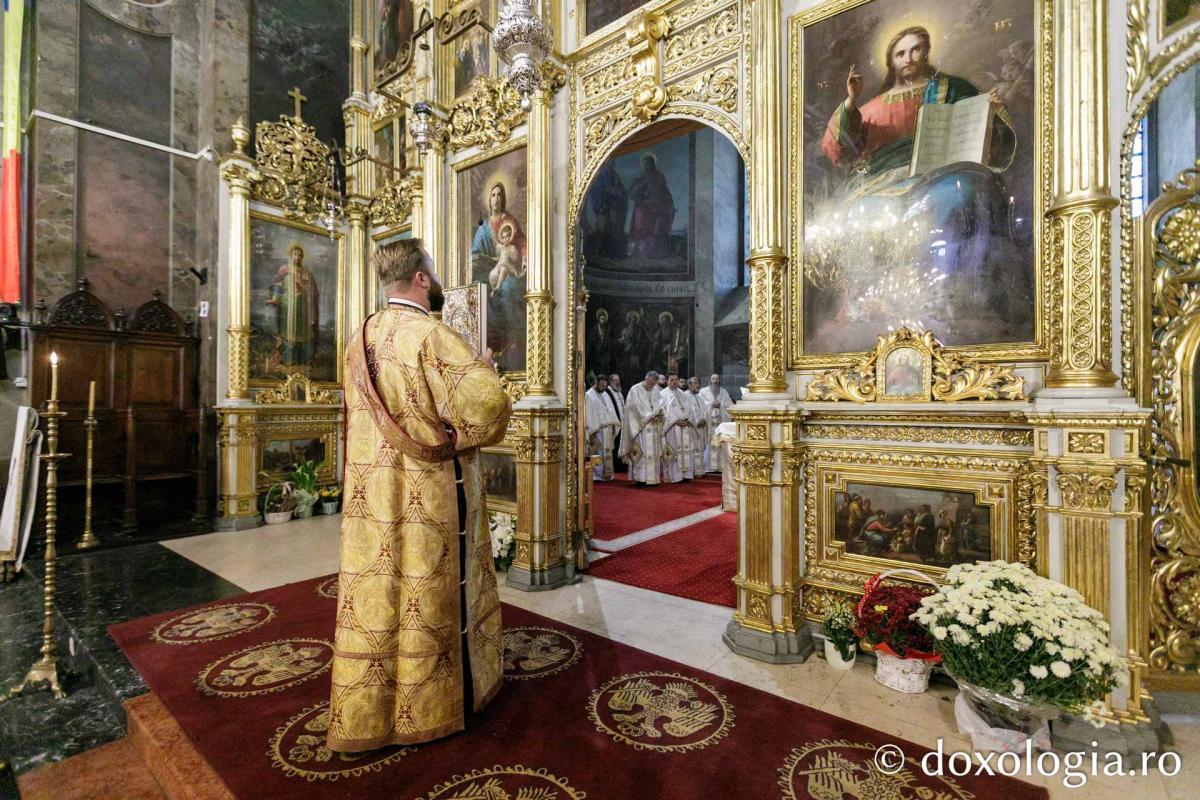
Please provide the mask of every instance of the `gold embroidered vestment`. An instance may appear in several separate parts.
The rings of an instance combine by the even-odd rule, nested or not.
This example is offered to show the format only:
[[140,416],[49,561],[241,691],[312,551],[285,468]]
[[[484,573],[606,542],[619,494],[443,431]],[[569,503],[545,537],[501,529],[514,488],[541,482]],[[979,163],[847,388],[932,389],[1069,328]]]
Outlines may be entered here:
[[[336,752],[360,751],[388,745],[424,742],[461,730],[465,722],[461,626],[459,531],[465,529],[465,622],[473,709],[478,711],[495,695],[502,682],[502,632],[499,603],[478,461],[478,449],[503,438],[511,408],[495,370],[477,358],[458,333],[414,308],[398,305],[372,316],[347,348],[345,498],[341,534],[341,551],[328,746]],[[454,453],[460,465],[466,504],[466,520],[459,525]]]

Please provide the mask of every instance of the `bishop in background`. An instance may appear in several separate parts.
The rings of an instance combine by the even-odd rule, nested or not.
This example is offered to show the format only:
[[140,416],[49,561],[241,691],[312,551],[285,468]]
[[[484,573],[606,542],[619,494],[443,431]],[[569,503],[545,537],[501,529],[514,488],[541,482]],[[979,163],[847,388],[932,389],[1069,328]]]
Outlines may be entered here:
[[388,745],[421,743],[462,730],[468,714],[479,711],[494,697],[503,682],[501,617],[477,451],[502,439],[512,409],[487,351],[480,358],[457,332],[429,316],[442,307],[442,289],[433,274],[433,264],[417,240],[402,240],[379,249],[373,263],[388,296],[388,308],[369,317],[347,348],[345,489],[328,747],[335,752],[358,752]]

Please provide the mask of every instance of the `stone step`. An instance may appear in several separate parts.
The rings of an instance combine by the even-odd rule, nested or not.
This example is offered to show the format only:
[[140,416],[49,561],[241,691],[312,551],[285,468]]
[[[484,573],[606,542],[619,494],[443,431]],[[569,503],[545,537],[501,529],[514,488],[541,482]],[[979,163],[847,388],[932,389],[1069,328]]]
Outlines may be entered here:
[[235,796],[207,761],[195,748],[191,741],[155,694],[149,693],[125,702],[129,741],[160,786],[169,800],[236,800]]
[[20,776],[17,783],[22,800],[133,800],[168,800],[168,796],[159,785],[141,757],[128,739],[122,739],[90,750],[62,761],[33,770]]

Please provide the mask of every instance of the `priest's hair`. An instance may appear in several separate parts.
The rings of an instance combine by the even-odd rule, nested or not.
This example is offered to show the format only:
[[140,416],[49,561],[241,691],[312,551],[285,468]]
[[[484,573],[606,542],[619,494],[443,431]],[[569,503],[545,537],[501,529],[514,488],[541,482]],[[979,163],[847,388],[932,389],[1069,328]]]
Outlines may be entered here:
[[646,373],[645,378],[646,380],[653,379],[658,379],[658,374],[655,370],[651,370]]
[[421,272],[429,272],[426,263],[427,257],[420,239],[403,239],[385,245],[377,250],[373,257],[375,270],[383,287],[405,290],[410,286],[415,275]]

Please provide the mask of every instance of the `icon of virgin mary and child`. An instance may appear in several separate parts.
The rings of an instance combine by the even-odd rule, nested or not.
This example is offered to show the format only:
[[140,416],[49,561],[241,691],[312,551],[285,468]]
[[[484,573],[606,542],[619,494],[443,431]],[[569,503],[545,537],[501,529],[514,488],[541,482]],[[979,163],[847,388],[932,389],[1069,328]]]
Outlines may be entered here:
[[507,209],[507,193],[503,182],[496,182],[489,188],[487,204],[488,215],[480,221],[471,243],[471,273],[478,279],[486,278],[489,290],[487,340],[500,371],[518,371],[524,369],[526,315],[525,310],[527,240],[521,224]]

